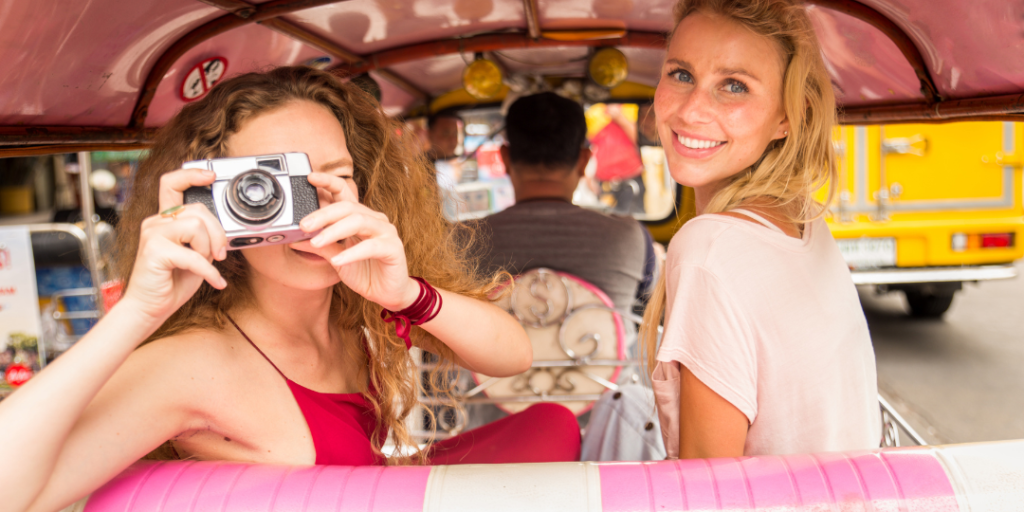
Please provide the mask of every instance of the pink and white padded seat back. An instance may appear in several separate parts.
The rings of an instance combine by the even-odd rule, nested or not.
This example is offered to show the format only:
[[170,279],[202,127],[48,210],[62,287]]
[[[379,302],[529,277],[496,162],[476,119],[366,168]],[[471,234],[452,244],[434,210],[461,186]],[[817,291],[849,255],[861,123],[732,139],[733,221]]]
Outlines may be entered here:
[[625,330],[622,316],[605,293],[593,285],[573,275],[544,268],[536,268],[516,277],[514,289],[494,302],[519,320],[532,340],[534,366],[520,375],[506,378],[494,378],[481,374],[474,374],[475,381],[486,388],[483,392],[490,398],[498,400],[497,406],[510,413],[518,412],[539,401],[557,401],[578,415],[588,410],[600,394],[612,387],[622,368],[617,362],[626,360]]
[[497,512],[642,512],[727,510],[737,512],[895,511],[906,512],[1004,512],[1024,509],[1024,441],[878,450],[860,452],[646,462],[514,464],[403,467],[265,466],[217,462],[142,462],[130,468],[78,504],[87,512],[466,512],[483,510]]

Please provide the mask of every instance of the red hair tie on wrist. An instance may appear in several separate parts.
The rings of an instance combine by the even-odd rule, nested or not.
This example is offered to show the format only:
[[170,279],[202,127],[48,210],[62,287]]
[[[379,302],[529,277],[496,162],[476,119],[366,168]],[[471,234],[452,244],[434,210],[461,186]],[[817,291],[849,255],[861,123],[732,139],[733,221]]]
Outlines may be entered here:
[[412,326],[420,325],[431,320],[436,317],[440,310],[443,302],[441,297],[437,290],[420,277],[410,276],[420,284],[420,291],[416,300],[408,307],[398,312],[382,308],[381,317],[386,323],[394,323],[397,336],[403,339],[408,350],[412,347],[410,336]]

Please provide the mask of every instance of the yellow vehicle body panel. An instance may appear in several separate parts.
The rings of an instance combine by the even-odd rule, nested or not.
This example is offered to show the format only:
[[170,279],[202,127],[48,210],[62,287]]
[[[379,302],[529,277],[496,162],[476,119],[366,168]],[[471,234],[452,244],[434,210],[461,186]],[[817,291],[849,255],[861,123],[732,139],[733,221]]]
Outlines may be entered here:
[[[896,267],[956,266],[1007,263],[1024,257],[1024,208],[1021,195],[1023,186],[1021,168],[1024,152],[1024,129],[1019,122],[972,122],[944,124],[840,127],[836,130],[835,139],[840,158],[837,193],[828,222],[836,239],[873,238],[894,238],[896,242]],[[1006,248],[969,247],[954,251],[953,234],[974,235],[1014,233],[1014,246]]]
[[[871,222],[857,222],[842,224],[831,223],[832,233],[836,239],[867,237],[892,237],[896,239],[896,267],[952,266],[989,264],[1011,262],[1024,257],[1024,251],[1018,244],[1024,235],[1024,222],[1019,218],[999,218],[949,221],[941,219],[933,220],[918,220],[894,222],[882,225]],[[950,243],[953,233],[979,234],[984,233],[1002,233],[1015,232],[1018,246],[1011,248],[968,249],[960,252],[953,251]]]

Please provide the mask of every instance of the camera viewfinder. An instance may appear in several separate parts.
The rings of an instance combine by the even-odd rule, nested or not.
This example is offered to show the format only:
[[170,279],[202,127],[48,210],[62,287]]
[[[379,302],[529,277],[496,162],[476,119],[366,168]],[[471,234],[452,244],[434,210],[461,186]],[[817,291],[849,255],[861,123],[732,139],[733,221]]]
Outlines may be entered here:
[[270,159],[261,159],[257,161],[258,167],[272,169],[279,172],[283,170],[283,168],[281,160],[277,158]]

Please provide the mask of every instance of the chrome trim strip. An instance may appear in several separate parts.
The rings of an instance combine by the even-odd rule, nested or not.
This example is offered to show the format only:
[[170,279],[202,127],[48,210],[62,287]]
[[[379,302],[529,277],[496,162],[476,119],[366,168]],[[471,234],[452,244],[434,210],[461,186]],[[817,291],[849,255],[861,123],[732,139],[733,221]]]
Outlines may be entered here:
[[1011,154],[1015,152],[1014,127],[1014,122],[1003,122],[1003,138],[1002,149],[1005,154]]
[[888,152],[886,147],[885,126],[881,125],[878,129],[878,138],[879,160],[877,178],[878,176],[878,188],[874,195],[876,205],[876,209],[873,220],[880,221],[888,221],[889,217],[888,210],[890,209],[889,192],[889,182],[887,174],[887,164],[886,159]]
[[868,208],[867,197],[867,158],[868,154],[866,141],[867,139],[867,127],[858,125],[855,129],[855,135],[856,159],[855,163],[856,181],[856,195],[857,199],[855,211],[859,212],[859,208]]
[[855,285],[902,284],[938,282],[961,282],[1006,279],[1017,277],[1018,273],[1015,267],[1011,264],[1005,265],[991,265],[971,267],[937,267],[905,268],[852,271],[851,276]]
[[[1014,166],[1008,165],[1003,167],[1004,171],[1004,201],[1010,202],[1010,207],[1014,206],[1015,200],[1015,196],[1018,191],[1014,189]],[[1003,153],[1006,155],[1011,155],[1015,153],[1015,123],[1011,122],[1003,122]]]

